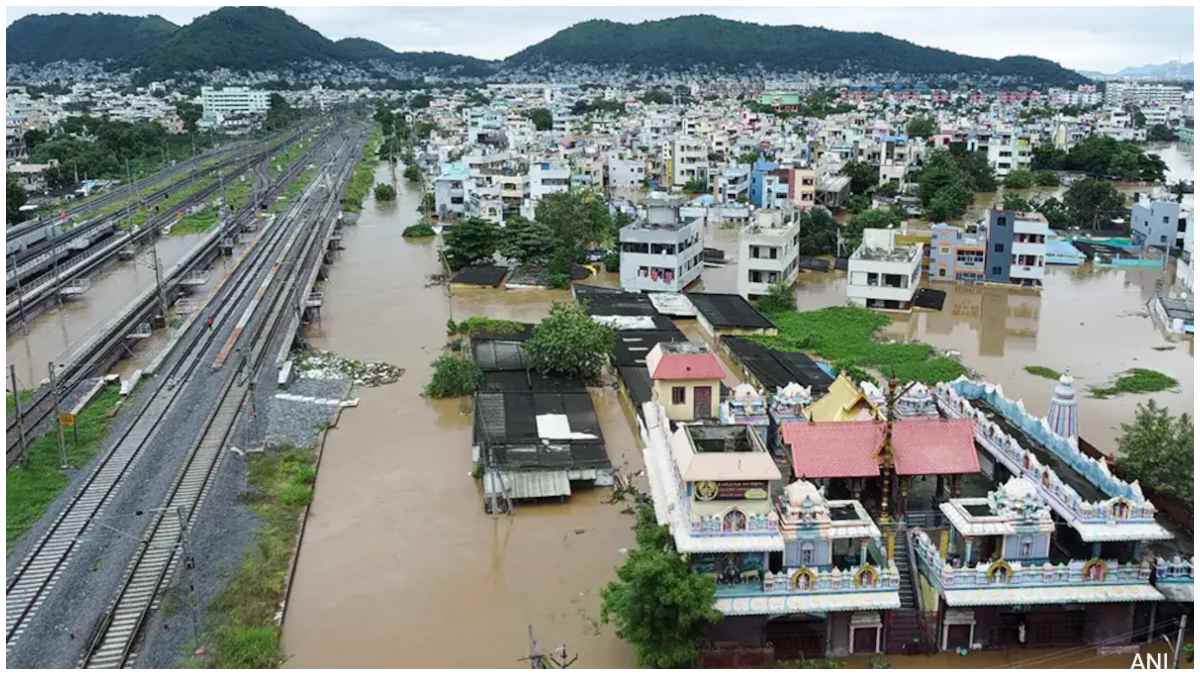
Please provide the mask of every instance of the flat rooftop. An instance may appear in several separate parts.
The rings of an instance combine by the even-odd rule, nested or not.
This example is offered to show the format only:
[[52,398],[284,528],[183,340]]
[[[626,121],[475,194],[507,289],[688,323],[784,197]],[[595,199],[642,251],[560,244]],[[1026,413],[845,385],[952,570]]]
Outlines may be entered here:
[[742,296],[735,294],[697,293],[688,293],[687,296],[700,314],[715,328],[728,328],[756,330],[761,329],[776,329],[775,325],[756,309]]

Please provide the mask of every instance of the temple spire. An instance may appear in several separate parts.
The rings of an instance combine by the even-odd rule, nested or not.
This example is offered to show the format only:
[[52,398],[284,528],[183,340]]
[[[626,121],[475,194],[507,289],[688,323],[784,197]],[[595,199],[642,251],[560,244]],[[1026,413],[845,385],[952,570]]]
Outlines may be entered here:
[[1055,387],[1053,397],[1047,415],[1047,421],[1051,430],[1056,434],[1071,441],[1077,445],[1078,441],[1078,404],[1073,384],[1074,380],[1068,368],[1060,377]]

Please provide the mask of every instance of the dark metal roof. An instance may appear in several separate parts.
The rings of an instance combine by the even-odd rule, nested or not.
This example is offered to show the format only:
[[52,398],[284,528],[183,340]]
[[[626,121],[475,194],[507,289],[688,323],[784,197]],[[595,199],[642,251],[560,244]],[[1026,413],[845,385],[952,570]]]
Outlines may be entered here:
[[473,358],[483,371],[525,371],[529,368],[528,360],[521,342],[495,339],[476,339],[472,341]]
[[943,307],[946,297],[946,292],[944,291],[926,288],[923,288],[918,290],[912,303],[916,306],[940,311]]
[[577,300],[586,303],[587,312],[593,316],[658,316],[658,312],[646,295],[614,289],[593,286],[576,284],[573,289],[574,295]]
[[[589,394],[585,392],[484,392],[476,395],[475,416],[475,442],[481,445],[489,466],[506,469],[551,468],[575,469],[612,467],[606,452],[601,428]],[[595,438],[571,439],[541,439],[537,422],[538,415],[566,415],[571,432],[590,434]]]
[[613,360],[618,367],[639,367],[646,370],[645,359],[651,349],[660,342],[687,342],[686,336],[673,326],[667,330],[635,330],[618,332],[614,349]]
[[451,280],[452,283],[497,287],[502,283],[508,271],[508,267],[489,265],[465,267],[457,272]]
[[775,327],[768,319],[759,312],[742,296],[734,294],[698,293],[686,293],[688,298],[696,308],[714,328],[762,329]]
[[733,354],[736,360],[746,367],[763,386],[769,389],[783,387],[792,382],[812,388],[813,397],[818,397],[828,392],[829,385],[834,379],[812,359],[801,352],[783,352],[768,348],[748,338],[740,336],[723,336],[722,340]]

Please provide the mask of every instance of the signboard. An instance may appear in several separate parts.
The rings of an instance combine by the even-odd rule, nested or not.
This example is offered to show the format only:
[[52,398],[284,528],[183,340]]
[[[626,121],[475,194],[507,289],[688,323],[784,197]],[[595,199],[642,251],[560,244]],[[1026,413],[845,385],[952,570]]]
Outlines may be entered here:
[[768,498],[768,481],[701,481],[696,483],[695,490],[697,499],[702,501],[723,500],[764,500]]
[[75,424],[76,416],[72,413],[59,413],[59,422],[61,426],[66,427],[73,427]]

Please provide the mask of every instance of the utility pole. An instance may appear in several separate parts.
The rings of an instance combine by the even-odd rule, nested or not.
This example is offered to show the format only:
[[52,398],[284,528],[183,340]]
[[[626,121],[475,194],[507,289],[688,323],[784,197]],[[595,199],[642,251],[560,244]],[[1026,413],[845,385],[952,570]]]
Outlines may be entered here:
[[151,250],[152,264],[155,275],[156,292],[158,300],[159,310],[159,314],[165,322],[166,312],[166,304],[162,284],[160,262],[157,253],[157,240],[153,240],[151,245],[152,251]]
[[18,430],[22,461],[28,462],[28,458],[26,454],[27,442],[25,431],[23,415],[16,376],[15,364],[10,364],[9,368],[14,406],[14,412],[16,419],[16,425]]
[[1178,669],[1180,657],[1182,641],[1183,640],[1188,620],[1188,615],[1184,613],[1181,617],[1177,637],[1173,645],[1173,656],[1172,669]]
[[65,471],[68,467],[68,460],[65,448],[65,441],[61,415],[61,397],[55,374],[55,362],[49,361],[49,374],[50,384],[54,398],[54,407],[57,420],[58,438],[61,460],[61,469]]

